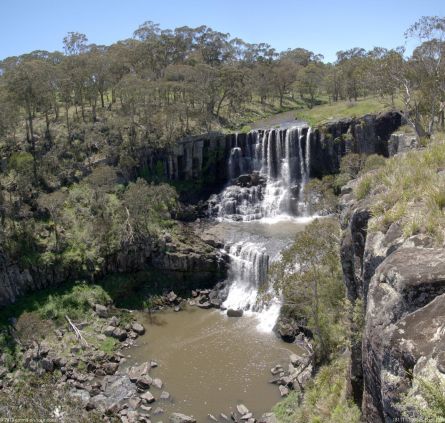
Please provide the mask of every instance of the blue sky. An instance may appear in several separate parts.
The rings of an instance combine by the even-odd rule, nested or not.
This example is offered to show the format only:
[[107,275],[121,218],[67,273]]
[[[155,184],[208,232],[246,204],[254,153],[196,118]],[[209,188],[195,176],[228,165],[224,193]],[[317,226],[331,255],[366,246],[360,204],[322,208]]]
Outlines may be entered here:
[[110,44],[118,40],[131,37],[134,30],[144,21],[151,20],[160,24],[162,28],[173,28],[185,25],[194,27],[204,24],[250,42],[266,42],[279,50],[302,47],[324,55],[327,61],[335,60],[335,52],[357,46],[369,49],[375,46],[392,47],[404,44],[403,32],[421,16],[430,15],[445,16],[445,0],[273,0],[77,0],[73,1],[55,0],[0,0],[0,59],[38,49],[49,50],[62,50],[62,40],[68,31],[84,32],[91,43]]

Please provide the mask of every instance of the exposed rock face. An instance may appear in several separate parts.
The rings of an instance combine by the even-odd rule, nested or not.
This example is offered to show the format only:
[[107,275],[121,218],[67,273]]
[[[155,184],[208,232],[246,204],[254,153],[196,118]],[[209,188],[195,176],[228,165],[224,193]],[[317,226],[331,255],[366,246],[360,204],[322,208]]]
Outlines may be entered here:
[[[128,273],[151,269],[157,269],[161,270],[171,277],[172,283],[171,289],[187,289],[205,285],[212,286],[225,277],[227,268],[227,263],[224,255],[218,248],[206,243],[194,234],[190,234],[188,238],[176,243],[162,239],[156,243],[131,245],[106,260],[98,272],[93,269],[87,274],[82,273],[81,269],[69,268],[62,269],[56,265],[52,267],[38,266],[22,269],[19,264],[10,260],[3,252],[0,245],[0,307],[15,302],[17,298],[31,292],[51,286],[56,286],[66,281],[84,278],[90,276],[94,273],[96,279],[112,273]],[[96,313],[106,313],[106,310],[100,310]]]
[[351,194],[345,194],[343,198],[344,211],[343,220],[345,231],[342,247],[342,260],[345,282],[349,298],[353,301],[361,298],[364,303],[364,325],[362,342],[358,341],[353,344],[350,374],[352,391],[357,404],[361,402],[365,420],[369,422],[391,422],[402,417],[398,404],[402,394],[416,391],[412,375],[429,378],[436,377],[445,380],[440,364],[445,350],[445,336],[443,329],[445,322],[445,250],[433,248],[431,239],[424,235],[417,235],[404,240],[401,228],[393,223],[386,232],[368,232],[367,228],[370,217],[369,204],[362,202],[357,204],[351,201]]
[[[177,142],[172,150],[159,152],[145,151],[140,151],[140,166],[148,167],[153,171],[161,169],[164,176],[171,180],[200,180],[205,182],[199,197],[204,199],[221,189],[227,182],[230,176],[228,163],[232,150],[240,146],[242,151],[250,151],[249,147],[255,143],[255,134],[253,130],[249,133],[229,134],[212,133],[201,136],[190,137]],[[336,172],[339,167],[341,157],[348,152],[368,154],[380,154],[387,156],[398,151],[395,147],[397,141],[392,141],[392,147],[389,147],[390,136],[401,124],[402,119],[400,114],[394,110],[377,115],[367,115],[361,118],[350,118],[333,121],[313,129],[311,133],[311,176],[318,176]],[[240,186],[254,186],[262,183],[245,175],[238,182]],[[284,128],[281,135],[284,140]],[[303,135],[308,133],[304,130]],[[187,197],[188,202],[192,199]],[[262,133],[261,129],[256,131]]]
[[400,113],[395,112],[388,112],[377,115],[367,115],[361,118],[349,118],[327,123],[313,130],[311,136],[311,176],[321,176],[327,174],[335,173],[339,169],[341,157],[348,153],[373,154],[379,154],[388,157],[394,151],[389,148],[389,141],[392,133],[400,127],[402,120]]

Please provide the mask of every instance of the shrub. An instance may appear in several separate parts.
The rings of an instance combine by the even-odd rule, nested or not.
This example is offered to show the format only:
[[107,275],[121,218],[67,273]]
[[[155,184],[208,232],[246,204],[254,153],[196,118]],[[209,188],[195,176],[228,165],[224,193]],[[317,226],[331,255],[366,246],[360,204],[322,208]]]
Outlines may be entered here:
[[360,423],[360,410],[347,396],[348,364],[348,358],[341,357],[320,368],[316,376],[305,388],[303,397],[299,392],[294,391],[284,400],[275,406],[274,410],[279,422],[288,423]]
[[367,175],[366,175],[361,178],[361,179],[358,184],[355,191],[356,199],[361,200],[368,196],[371,191],[372,188],[373,178]]

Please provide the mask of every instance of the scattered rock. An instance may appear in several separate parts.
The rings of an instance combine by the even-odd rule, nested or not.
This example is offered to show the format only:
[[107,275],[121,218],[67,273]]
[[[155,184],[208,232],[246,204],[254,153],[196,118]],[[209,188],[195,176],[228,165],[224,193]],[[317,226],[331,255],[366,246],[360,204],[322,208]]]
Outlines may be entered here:
[[103,334],[110,337],[113,336],[113,333],[116,328],[116,326],[110,325],[104,328],[106,329],[103,330]]
[[230,317],[242,317],[243,315],[243,310],[241,309],[228,309],[227,312],[227,316]]
[[160,396],[160,399],[163,400],[168,400],[170,399],[170,395],[167,391],[163,391]]
[[134,366],[129,369],[128,370],[128,375],[130,380],[134,383],[140,378],[148,374],[149,371],[151,366],[149,362],[144,362],[137,366]]
[[154,368],[158,367],[158,363],[157,362],[152,360],[150,363],[150,367],[153,368]]
[[111,375],[115,374],[119,366],[119,364],[118,363],[108,362],[103,365],[103,369],[107,375]]
[[137,322],[134,322],[132,325],[132,330],[139,335],[143,335],[145,333],[145,329],[143,325]]
[[277,365],[271,369],[271,374],[275,376],[275,375],[279,374],[284,371],[283,367],[279,365]]
[[52,359],[48,357],[46,357],[41,360],[41,365],[44,370],[48,372],[53,372],[54,370],[54,363]]
[[216,417],[211,414],[208,414],[209,419],[215,422],[218,422],[218,418],[217,420]]
[[249,411],[247,407],[243,404],[238,404],[236,407],[237,410],[240,415],[243,416],[249,413]]
[[108,317],[108,311],[107,307],[99,304],[95,304],[94,307],[94,309],[96,313],[100,318],[104,318]]
[[189,416],[179,413],[174,413],[170,415],[169,420],[173,423],[196,423],[196,419],[192,418],[194,417]]
[[155,397],[148,391],[140,395],[140,397],[144,403],[148,403],[149,404],[154,402],[155,401]]
[[301,364],[302,360],[302,358],[296,354],[291,354],[290,357],[290,361],[293,366],[297,366]]
[[284,397],[288,395],[289,394],[289,390],[286,386],[280,385],[279,388],[280,393],[281,397]]
[[111,336],[117,339],[121,342],[126,340],[127,338],[127,333],[124,329],[118,328],[114,328],[114,329]]
[[172,291],[168,293],[166,297],[167,299],[170,303],[174,303],[177,300],[178,296]]
[[140,406],[142,401],[140,397],[133,397],[128,400],[130,401],[128,401],[131,408],[136,409]]
[[153,414],[155,415],[159,415],[164,413],[164,409],[160,407],[158,407],[154,410]]
[[220,413],[221,418],[222,418],[227,421],[229,420],[228,416],[223,413]]
[[136,381],[136,385],[138,389],[143,390],[148,390],[153,381],[151,377],[149,376],[143,376]]
[[153,386],[159,389],[162,389],[163,385],[163,383],[161,379],[157,378],[156,377],[153,381]]

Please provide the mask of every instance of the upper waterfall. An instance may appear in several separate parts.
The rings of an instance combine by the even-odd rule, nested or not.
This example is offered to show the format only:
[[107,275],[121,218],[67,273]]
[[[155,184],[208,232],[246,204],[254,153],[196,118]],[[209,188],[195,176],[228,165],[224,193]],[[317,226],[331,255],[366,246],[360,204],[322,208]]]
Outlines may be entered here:
[[255,130],[250,132],[239,143],[237,135],[231,150],[228,165],[229,184],[224,191],[213,199],[217,216],[223,218],[248,221],[281,215],[303,215],[307,213],[303,198],[304,186],[309,179],[311,171],[310,154],[310,143],[311,129],[306,126],[296,126],[282,129]]

